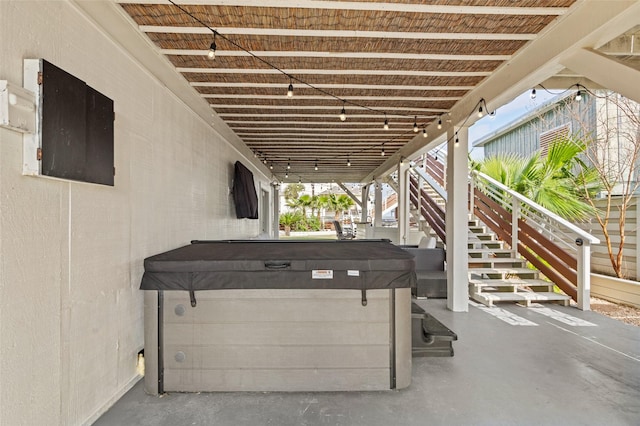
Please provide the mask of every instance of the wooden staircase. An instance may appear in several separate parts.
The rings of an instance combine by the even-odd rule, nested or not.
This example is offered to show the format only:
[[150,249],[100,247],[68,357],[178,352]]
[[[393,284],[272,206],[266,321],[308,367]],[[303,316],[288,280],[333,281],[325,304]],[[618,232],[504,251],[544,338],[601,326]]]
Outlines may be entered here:
[[525,306],[530,306],[532,302],[549,302],[569,304],[570,297],[553,291],[553,283],[539,279],[539,271],[527,267],[527,261],[519,257],[513,250],[504,247],[504,242],[497,239],[494,233],[489,230],[475,218],[470,218],[468,248],[469,260],[468,265],[470,298],[489,307],[499,302],[516,302]]

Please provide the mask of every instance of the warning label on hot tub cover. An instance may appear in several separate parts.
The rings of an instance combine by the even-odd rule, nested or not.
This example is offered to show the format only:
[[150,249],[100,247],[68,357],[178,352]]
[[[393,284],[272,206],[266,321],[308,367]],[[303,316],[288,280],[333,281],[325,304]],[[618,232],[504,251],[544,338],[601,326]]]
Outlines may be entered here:
[[[333,279],[333,270],[312,270],[312,279]],[[354,277],[359,277],[360,275],[360,271],[358,270],[348,270],[347,272],[347,276]]]
[[333,270],[312,270],[312,279],[333,279]]

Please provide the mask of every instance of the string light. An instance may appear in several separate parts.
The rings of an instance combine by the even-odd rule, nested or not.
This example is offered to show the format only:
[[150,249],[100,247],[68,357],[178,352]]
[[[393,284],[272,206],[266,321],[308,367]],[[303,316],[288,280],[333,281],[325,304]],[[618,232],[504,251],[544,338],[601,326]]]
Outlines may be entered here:
[[347,157],[347,166],[350,167],[351,165],[351,163],[349,157]]
[[287,96],[288,97],[290,98],[293,97],[293,87],[291,77],[290,79],[290,83],[288,87]]
[[427,135],[426,127],[423,128],[422,136],[423,134],[423,138],[427,138],[428,134]]
[[344,100],[343,102],[343,106],[341,111],[340,116],[339,115],[341,121],[345,121],[346,119],[345,102]]
[[214,39],[210,46],[210,49],[208,53],[208,57],[212,60],[215,59],[216,53],[216,47],[217,49],[216,42],[216,31],[213,31]]
[[290,170],[291,168],[290,163],[290,159],[287,164],[287,170]]
[[263,162],[266,166],[267,163],[267,161],[266,157],[263,161]]
[[269,168],[271,169],[269,170],[273,170],[274,167],[273,164],[270,164]]
[[285,178],[288,178],[289,176],[288,172],[285,172]]
[[419,129],[417,123],[417,116],[415,116],[414,119],[414,124],[413,129],[414,133],[417,133]]
[[383,142],[381,149],[381,156],[384,157],[385,155],[384,144]]
[[318,169],[318,164],[317,160],[315,161],[314,170],[317,171]]
[[385,115],[384,127],[383,125],[384,130],[388,130],[389,129],[389,125],[388,120],[386,116],[386,112]]
[[[293,94],[293,88],[291,76],[284,71],[273,64],[262,58],[230,39],[221,34],[220,36],[226,41],[242,50],[257,60],[285,75],[290,77],[290,82],[287,93],[290,98]],[[207,24],[172,0],[167,0],[173,5],[204,27],[211,31],[214,35],[214,39],[210,47],[208,55],[211,59],[215,58],[216,52],[216,38],[218,32],[207,25]],[[296,79],[301,83],[313,89],[343,102],[343,105],[340,116],[341,122],[346,120],[345,100],[334,94],[306,82]],[[483,104],[489,115],[494,117],[495,111],[489,112],[487,108],[484,99],[481,99],[478,111],[478,117],[484,116],[483,109]],[[574,100],[578,101],[582,99],[583,91],[583,87],[587,93],[589,91],[579,84],[574,84],[578,89]],[[383,112],[368,107],[350,102],[352,104],[375,113],[381,113]],[[414,116],[414,132],[418,133],[417,116]],[[440,115],[437,126],[438,130],[442,129],[442,120]],[[536,90],[534,87],[529,95],[534,99],[536,95]],[[387,129],[388,120],[385,112],[385,129]],[[451,116],[450,110],[447,115]],[[541,84],[539,86],[546,90]]]

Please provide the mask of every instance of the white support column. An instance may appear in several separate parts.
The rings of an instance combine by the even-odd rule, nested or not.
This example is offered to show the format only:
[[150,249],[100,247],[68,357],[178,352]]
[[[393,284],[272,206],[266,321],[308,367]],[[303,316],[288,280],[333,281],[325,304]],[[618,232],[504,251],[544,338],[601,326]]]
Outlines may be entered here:
[[272,191],[273,197],[273,239],[279,239],[279,226],[280,206],[279,185],[275,184]]
[[383,226],[382,225],[382,185],[380,181],[376,180],[375,183],[375,201],[374,199],[375,205],[375,209],[374,226],[377,227]]
[[579,239],[575,242],[578,244],[577,257],[577,301],[578,309],[585,311],[590,311],[590,280],[591,276],[590,269],[591,271],[590,262],[590,242]]
[[446,188],[448,197],[446,208],[446,250],[447,272],[447,308],[456,312],[468,312],[468,284],[468,193],[467,189],[468,181],[468,129],[464,127],[458,129],[457,136],[452,128],[448,132],[448,137],[446,179]]
[[409,205],[410,202],[409,197],[409,182],[408,175],[409,165],[408,161],[401,161],[398,166],[398,185],[399,189],[398,196],[398,226],[399,236],[398,243],[402,245],[406,245],[410,230]]
[[362,224],[367,222],[368,212],[368,203],[369,205],[368,199],[369,195],[370,185],[363,185],[362,189],[361,198],[362,202],[361,211],[361,220]]

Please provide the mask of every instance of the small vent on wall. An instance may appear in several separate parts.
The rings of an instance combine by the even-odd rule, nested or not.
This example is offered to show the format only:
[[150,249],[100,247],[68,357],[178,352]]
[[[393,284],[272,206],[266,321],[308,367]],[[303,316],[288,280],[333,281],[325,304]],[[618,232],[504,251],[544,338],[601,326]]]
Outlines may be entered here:
[[543,159],[547,156],[550,144],[556,140],[568,137],[571,131],[571,123],[567,123],[560,126],[540,134],[539,138],[540,154]]

